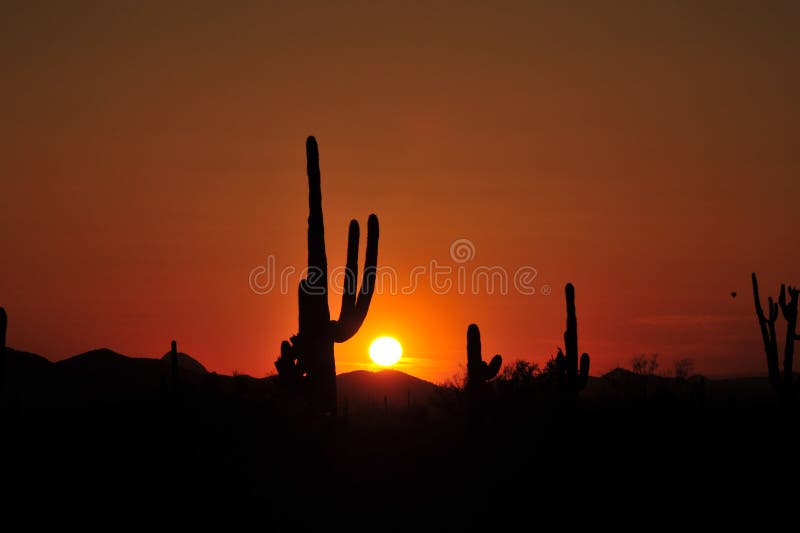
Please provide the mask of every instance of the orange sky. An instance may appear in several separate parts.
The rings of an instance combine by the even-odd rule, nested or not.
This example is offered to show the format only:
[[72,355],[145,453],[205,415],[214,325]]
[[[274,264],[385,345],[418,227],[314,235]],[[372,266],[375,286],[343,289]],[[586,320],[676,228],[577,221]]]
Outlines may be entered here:
[[664,368],[680,357],[693,357],[697,370],[710,375],[763,372],[763,356],[749,288],[749,272],[759,271],[765,298],[781,280],[800,283],[798,238],[800,86],[800,5],[795,2],[630,2],[557,5],[561,2],[449,3],[412,7],[399,2],[175,3],[4,2],[0,10],[0,243],[2,247],[0,302],[9,313],[8,345],[58,359],[100,346],[135,355],[161,355],[173,339],[212,370],[262,375],[272,371],[280,341],[297,331],[295,277],[289,294],[253,294],[248,274],[272,253],[279,267],[304,264],[307,213],[304,138],[313,133],[320,143],[328,254],[331,267],[344,264],[347,220],[376,212],[382,221],[379,260],[407,280],[414,265],[450,264],[449,245],[460,237],[473,241],[477,255],[465,268],[496,264],[512,271],[524,264],[538,269],[534,287],[552,286],[552,295],[436,295],[426,286],[409,295],[377,295],[360,334],[336,350],[340,372],[368,366],[367,345],[378,334],[396,335],[411,358],[402,369],[427,379],[446,380],[465,364],[466,325],[479,323],[485,352],[542,362],[563,342],[565,281],[576,284],[580,348],[591,353],[593,375],[628,363],[635,352],[660,352]]

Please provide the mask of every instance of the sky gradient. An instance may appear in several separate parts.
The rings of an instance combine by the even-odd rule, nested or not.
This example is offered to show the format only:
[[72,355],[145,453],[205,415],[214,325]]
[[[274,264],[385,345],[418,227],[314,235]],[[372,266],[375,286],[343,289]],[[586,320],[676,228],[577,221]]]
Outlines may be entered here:
[[[477,255],[463,266],[535,267],[537,294],[435,294],[425,282],[411,294],[378,294],[358,336],[336,348],[338,371],[369,368],[368,343],[380,334],[396,336],[408,355],[400,369],[437,382],[457,374],[466,363],[466,328],[473,321],[481,327],[485,354],[543,362],[564,342],[564,283],[576,284],[580,350],[591,353],[593,375],[629,364],[633,354],[659,352],[665,372],[677,358],[691,357],[697,371],[713,376],[766,372],[750,287],[750,271],[759,272],[763,297],[777,294],[779,281],[800,284],[798,225],[800,177],[800,4],[793,2],[553,2],[448,3],[320,2],[51,3],[11,1],[0,5],[0,242],[3,250],[0,301],[9,314],[8,345],[58,359],[103,346],[131,355],[161,356],[172,340],[215,372],[270,373],[281,342],[297,331],[296,275],[288,293],[254,294],[248,276],[272,254],[278,267],[304,267],[307,202],[304,143],[310,133],[319,139],[329,266],[344,265],[348,219],[378,214],[381,224],[379,265],[393,267],[402,281],[433,260],[451,267],[450,244],[469,238]],[[338,298],[331,297],[332,314],[338,314]]]

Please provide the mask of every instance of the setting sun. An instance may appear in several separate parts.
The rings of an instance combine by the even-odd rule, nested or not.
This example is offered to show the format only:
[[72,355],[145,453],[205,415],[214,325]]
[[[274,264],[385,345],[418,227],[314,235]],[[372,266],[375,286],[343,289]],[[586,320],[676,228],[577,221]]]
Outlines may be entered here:
[[397,340],[391,337],[385,336],[374,340],[370,346],[369,353],[372,360],[377,364],[381,366],[391,366],[398,362],[402,355],[402,346]]

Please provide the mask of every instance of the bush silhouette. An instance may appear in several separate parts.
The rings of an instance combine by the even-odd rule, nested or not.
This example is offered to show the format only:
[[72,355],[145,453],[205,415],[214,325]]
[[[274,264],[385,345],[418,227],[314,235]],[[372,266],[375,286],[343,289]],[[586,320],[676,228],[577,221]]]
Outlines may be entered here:
[[634,356],[632,360],[632,369],[633,373],[645,376],[655,375],[659,365],[658,361],[659,355],[658,353],[652,353],[649,358],[646,354],[639,354]]

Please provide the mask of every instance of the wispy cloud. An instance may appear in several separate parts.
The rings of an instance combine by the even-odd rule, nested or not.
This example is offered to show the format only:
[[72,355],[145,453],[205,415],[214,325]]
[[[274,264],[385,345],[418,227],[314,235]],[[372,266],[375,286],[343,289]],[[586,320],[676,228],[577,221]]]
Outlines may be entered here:
[[[438,359],[419,357],[413,357],[403,356],[396,364],[391,366],[392,369],[412,373],[421,371],[424,373],[441,371],[444,366],[451,366],[452,363]],[[378,365],[368,360],[364,361],[358,361],[342,360],[337,362],[337,371],[367,370],[374,371],[381,370],[385,368]]]
[[638,317],[631,320],[633,324],[657,327],[705,326],[740,323],[750,319],[748,317],[729,315],[697,314],[673,314],[671,315],[657,315]]

